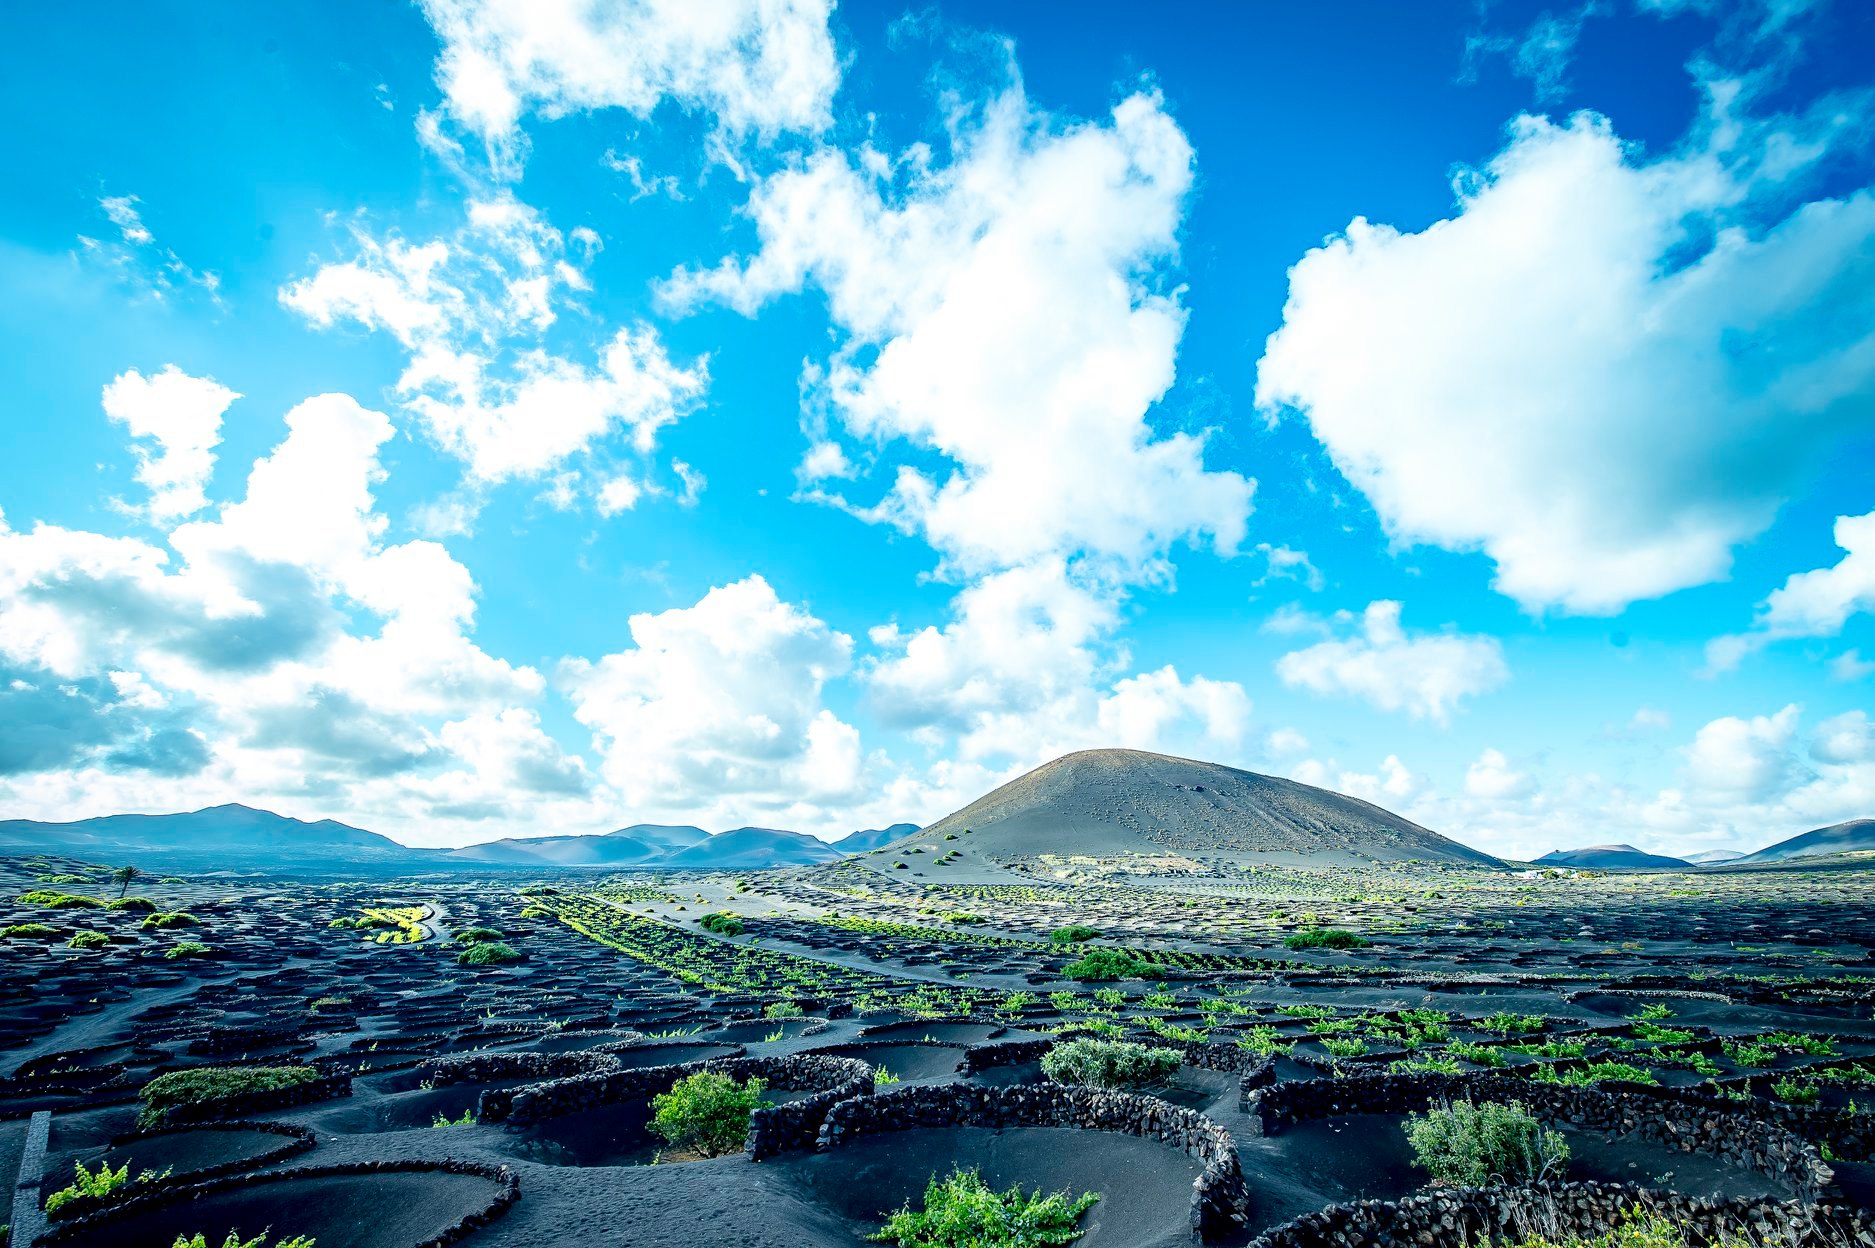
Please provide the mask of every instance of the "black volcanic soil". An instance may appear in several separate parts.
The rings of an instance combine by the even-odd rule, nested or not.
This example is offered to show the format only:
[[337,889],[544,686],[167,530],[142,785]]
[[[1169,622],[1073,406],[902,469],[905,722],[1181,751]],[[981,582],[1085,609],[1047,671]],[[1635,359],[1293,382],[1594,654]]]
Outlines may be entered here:
[[[259,1157],[283,1136],[185,1127],[112,1146],[135,1127],[138,1089],[160,1072],[206,1066],[307,1063],[332,1082],[317,1101],[240,1107],[238,1117],[311,1128],[317,1146],[259,1172],[371,1162],[469,1162],[512,1169],[524,1198],[463,1241],[472,1248],[563,1248],[564,1244],[856,1246],[936,1171],[977,1164],[994,1183],[1101,1191],[1082,1248],[1184,1244],[1196,1162],[1158,1143],[1105,1132],[964,1127],[864,1137],[828,1152],[678,1161],[649,1129],[647,1098],[517,1127],[475,1118],[481,1095],[535,1081],[508,1071],[453,1083],[430,1063],[447,1055],[528,1055],[544,1062],[609,1053],[621,1068],[813,1052],[855,1057],[917,1086],[1015,1086],[1044,1078],[1032,1048],[966,1077],[956,1071],[965,1052],[1087,1029],[1148,1044],[1209,1044],[1208,1062],[1227,1065],[1248,1047],[1274,1054],[1278,1082],[1330,1081],[1424,1059],[1478,1071],[1478,1044],[1513,1072],[1599,1060],[1638,1068],[1670,1090],[1717,1081],[1749,1116],[1813,1088],[1825,1114],[1875,1103],[1875,876],[1851,872],[1717,872],[1532,881],[1462,863],[1274,864],[1238,872],[1211,854],[1202,872],[1116,880],[1056,879],[960,852],[996,825],[973,825],[899,870],[876,860],[781,874],[308,881],[218,878],[148,884],[160,906],[198,916],[185,933],[144,931],[140,912],[48,911],[15,901],[53,866],[0,861],[0,920],[107,931],[105,950],[8,941],[0,965],[0,1172],[15,1173],[31,1110],[53,1112],[46,1193],[100,1158],[178,1175]],[[164,1246],[183,1233],[313,1234],[322,1248],[413,1246],[488,1199],[487,1181],[425,1172],[223,1188],[186,1208],[137,1212],[76,1242]],[[1209,1116],[1233,1135],[1250,1185],[1252,1230],[1350,1199],[1395,1199],[1419,1189],[1396,1114],[1302,1121],[1263,1136],[1240,1108],[1236,1073],[1186,1063],[1154,1094]],[[1575,1132],[1573,1177],[1635,1182],[1706,1196],[1783,1196],[1779,1184],[1697,1154]],[[1052,945],[1048,933],[1073,922],[1149,961],[1147,973],[1116,982],[1077,982],[1068,969],[1089,947]],[[450,931],[495,927],[526,960],[482,970],[458,964]],[[1875,1161],[1819,1129],[1838,1151],[1836,1197],[1866,1203],[1875,1192]],[[330,925],[384,907],[423,907],[421,940],[379,940],[392,930]],[[1373,942],[1353,951],[1288,951],[1282,938],[1315,925],[1349,927]],[[741,915],[747,930],[732,940],[701,932],[695,919],[723,908]],[[164,956],[183,937],[212,946],[206,960]],[[1443,1021],[1410,1044],[1402,1031],[1412,1011]],[[1178,802],[1209,801],[1216,779],[1190,779]]]

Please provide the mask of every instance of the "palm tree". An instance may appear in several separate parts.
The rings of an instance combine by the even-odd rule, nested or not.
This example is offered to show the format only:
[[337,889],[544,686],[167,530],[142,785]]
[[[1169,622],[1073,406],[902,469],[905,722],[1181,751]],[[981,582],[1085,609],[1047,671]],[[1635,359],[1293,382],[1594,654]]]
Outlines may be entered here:
[[128,886],[137,879],[143,877],[144,873],[134,865],[126,865],[115,870],[110,877],[112,882],[121,882],[120,899],[127,895]]

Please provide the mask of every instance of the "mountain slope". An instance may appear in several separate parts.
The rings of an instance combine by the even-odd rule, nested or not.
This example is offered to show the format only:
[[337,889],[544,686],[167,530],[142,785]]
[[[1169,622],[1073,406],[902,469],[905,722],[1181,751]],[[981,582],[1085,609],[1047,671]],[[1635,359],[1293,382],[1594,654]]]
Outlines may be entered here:
[[1003,861],[1045,854],[1067,856],[1176,855],[1237,861],[1360,860],[1424,860],[1502,866],[1495,858],[1445,838],[1368,802],[1293,781],[1208,763],[1131,750],[1103,749],[1069,754],[1015,779],[917,834],[907,844],[960,838],[967,829],[972,853]]
[[508,838],[448,851],[445,856],[452,861],[523,866],[578,866],[625,867],[646,865],[707,840],[710,834],[692,826],[636,825],[601,835],[568,835],[533,838]]
[[1856,819],[1799,834],[1734,861],[1739,865],[1789,861],[1793,859],[1833,854],[1875,851],[1875,819]]
[[377,863],[387,865],[425,865],[435,862],[435,852],[408,848],[384,836],[330,820],[304,821],[236,804],[229,804],[186,813],[156,815],[124,814],[60,823],[25,820],[0,821],[0,853],[49,853],[106,861],[148,857],[249,869],[264,866],[353,863]]
[[846,854],[865,852],[886,846],[918,831],[918,824],[898,823],[885,828],[856,831],[832,843],[835,848]]
[[805,866],[836,860],[844,856],[835,846],[803,833],[765,828],[745,827],[716,834],[705,841],[659,859],[658,866],[676,869],[713,869],[730,870],[759,869],[775,866]]
[[1691,865],[1690,860],[1648,853],[1626,844],[1615,844],[1586,847],[1564,851],[1553,851],[1535,860],[1535,863],[1591,869],[1665,869],[1684,868]]
[[1697,865],[1714,865],[1737,861],[1745,856],[1742,852],[1731,850],[1712,850],[1686,855],[1684,861]]

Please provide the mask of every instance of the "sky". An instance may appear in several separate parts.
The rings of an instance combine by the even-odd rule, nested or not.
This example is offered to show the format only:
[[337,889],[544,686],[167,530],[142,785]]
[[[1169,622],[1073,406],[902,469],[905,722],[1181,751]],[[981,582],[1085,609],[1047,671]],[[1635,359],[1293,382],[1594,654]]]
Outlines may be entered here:
[[364,0],[10,7],[0,14],[0,99],[12,137],[0,248],[0,817],[64,819],[239,801],[434,846],[660,822],[785,827],[822,836],[939,816],[1069,750],[1122,745],[1211,760],[1345,791],[1505,856],[1619,841],[1666,853],[1749,848],[1875,810],[1875,9],[1854,0],[1591,0],[1583,5],[1424,2],[889,4],[816,0]]

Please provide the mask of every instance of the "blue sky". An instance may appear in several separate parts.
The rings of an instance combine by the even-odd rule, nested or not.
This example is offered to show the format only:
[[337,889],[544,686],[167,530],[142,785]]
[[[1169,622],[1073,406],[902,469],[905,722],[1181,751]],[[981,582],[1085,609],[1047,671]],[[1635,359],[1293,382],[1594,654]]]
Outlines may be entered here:
[[1875,742],[1866,713],[1875,665],[1875,501],[1867,490],[1875,416],[1875,13],[1842,0],[1595,0],[1584,7],[1462,3],[1125,6],[423,1],[418,4],[17,8],[0,18],[16,177],[0,205],[0,815],[58,818],[239,800],[436,844],[664,821],[843,831],[936,816],[1067,749],[1126,744],[1241,765],[1359,794],[1484,848],[1513,855],[1614,840],[1678,852],[1757,845],[1875,809]]

